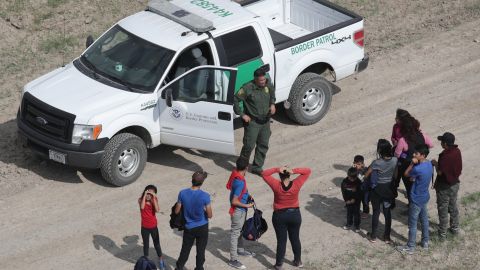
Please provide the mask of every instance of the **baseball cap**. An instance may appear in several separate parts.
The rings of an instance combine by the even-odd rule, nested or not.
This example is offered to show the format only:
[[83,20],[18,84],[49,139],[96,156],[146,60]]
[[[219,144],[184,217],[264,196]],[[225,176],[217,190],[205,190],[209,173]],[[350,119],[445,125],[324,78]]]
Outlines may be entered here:
[[442,135],[437,137],[438,140],[447,144],[448,145],[454,145],[455,140],[455,136],[451,133],[450,132],[446,132]]
[[197,181],[204,181],[207,177],[208,173],[204,171],[196,171],[192,176],[192,180]]

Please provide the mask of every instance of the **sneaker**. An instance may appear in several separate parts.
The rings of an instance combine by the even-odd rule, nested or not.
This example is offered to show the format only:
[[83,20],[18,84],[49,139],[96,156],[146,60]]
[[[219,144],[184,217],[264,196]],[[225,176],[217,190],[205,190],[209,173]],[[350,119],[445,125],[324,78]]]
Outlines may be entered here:
[[367,233],[367,239],[372,243],[376,243],[376,238],[372,237],[371,233]]
[[344,230],[350,230],[351,228],[351,226],[346,225],[342,227]]
[[361,216],[362,219],[367,219],[369,216],[369,214],[367,213],[362,213]]
[[273,269],[278,270],[283,270],[283,269],[282,265],[274,265]]
[[457,236],[464,236],[465,234],[465,232],[459,228],[458,227],[456,228],[449,228],[448,230],[452,235]]
[[159,260],[159,268],[160,270],[164,270],[166,269],[166,265],[164,260],[161,258]]
[[424,251],[428,251],[429,249],[429,244],[427,243],[422,243],[421,246]]
[[410,255],[414,254],[414,249],[410,247],[406,246],[398,246],[397,245],[396,250],[402,253],[404,253]]
[[355,228],[353,231],[356,233],[359,233],[360,231],[360,229],[359,228]]
[[246,251],[248,250],[242,250],[244,251],[239,251],[236,253],[240,256],[249,257],[254,257],[256,254],[254,252]]
[[392,244],[392,241],[390,237],[384,237],[384,242],[387,244]]
[[232,260],[228,262],[228,265],[235,268],[240,269],[246,269],[246,266],[242,264],[242,263],[237,260],[232,261]]
[[293,264],[294,266],[299,268],[303,268],[303,264],[302,261],[294,261]]
[[252,174],[255,174],[259,176],[262,176],[263,169],[261,168],[252,168],[251,171]]

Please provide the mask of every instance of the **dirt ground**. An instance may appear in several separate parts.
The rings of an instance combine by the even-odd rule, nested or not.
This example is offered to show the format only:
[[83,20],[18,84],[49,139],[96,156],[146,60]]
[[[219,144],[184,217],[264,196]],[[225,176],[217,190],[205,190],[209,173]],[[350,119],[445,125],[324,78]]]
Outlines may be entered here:
[[[463,225],[477,230],[467,230],[467,236],[443,244],[434,242],[430,251],[405,257],[381,241],[371,244],[364,238],[371,221],[362,219],[361,234],[343,230],[345,215],[339,185],[355,154],[364,154],[368,163],[375,158],[375,143],[380,138],[389,138],[396,107],[408,109],[421,123],[421,128],[433,138],[447,130],[455,134],[463,154],[464,167],[460,192],[462,198],[479,191],[480,175],[475,163],[480,149],[479,117],[480,113],[480,2],[476,0],[439,1],[435,0],[368,1],[338,0],[337,2],[366,17],[367,50],[372,58],[367,70],[336,83],[342,91],[335,95],[329,113],[320,123],[305,127],[295,125],[280,111],[275,118],[266,167],[287,164],[312,168],[313,174],[301,192],[303,260],[307,269],[413,268],[420,269],[480,269],[478,247],[480,218],[467,219],[470,205],[462,206]],[[137,199],[145,185],[152,183],[158,186],[161,211],[158,215],[161,243],[168,265],[173,266],[181,247],[181,236],[168,227],[169,211],[180,189],[188,186],[192,172],[201,168],[211,173],[203,188],[212,195],[214,216],[210,223],[210,235],[206,261],[206,269],[227,269],[229,242],[228,192],[223,187],[236,158],[192,150],[163,146],[149,151],[148,163],[141,178],[129,186],[117,188],[105,184],[97,171],[79,171],[51,162],[37,159],[16,140],[15,116],[20,100],[20,91],[25,83],[73,58],[81,52],[88,34],[98,35],[118,19],[144,8],[145,1],[128,1],[8,0],[0,4],[0,145],[0,269],[132,269],[135,261],[142,253]],[[275,235],[271,227],[258,243],[249,243],[248,247],[257,253],[256,257],[243,260],[248,269],[266,269],[271,267],[275,257]],[[270,225],[273,195],[258,176],[248,175],[249,188]],[[406,200],[400,196],[393,214],[393,241],[403,245],[407,236],[407,217],[401,214],[406,208]],[[438,222],[434,192],[432,192],[429,207],[432,232]],[[240,150],[243,130],[236,130],[237,151]],[[437,141],[430,156],[436,158],[442,149]],[[194,251],[186,266],[193,270]],[[292,252],[287,248],[287,260],[292,260]],[[286,269],[294,269],[287,262]]]

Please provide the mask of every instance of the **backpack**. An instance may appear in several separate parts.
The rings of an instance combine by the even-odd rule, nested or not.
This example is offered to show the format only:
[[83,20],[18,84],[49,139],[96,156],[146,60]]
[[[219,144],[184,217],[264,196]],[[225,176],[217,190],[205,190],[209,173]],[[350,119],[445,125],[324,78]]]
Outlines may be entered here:
[[266,221],[265,220],[262,216],[263,212],[260,210],[256,209],[256,208],[255,204],[253,208],[254,212],[254,213],[252,217],[246,220],[243,226],[242,231],[242,235],[244,239],[251,241],[256,241],[268,230],[268,226]]
[[172,207],[171,209],[170,220],[169,222],[172,229],[178,229],[178,231],[180,231],[184,230],[185,226],[185,219],[183,211],[183,205],[178,215],[175,213],[175,209],[177,204],[176,202]]
[[147,257],[143,256],[137,260],[137,261],[134,267],[134,270],[156,270],[157,268],[154,263],[154,262],[148,259]]

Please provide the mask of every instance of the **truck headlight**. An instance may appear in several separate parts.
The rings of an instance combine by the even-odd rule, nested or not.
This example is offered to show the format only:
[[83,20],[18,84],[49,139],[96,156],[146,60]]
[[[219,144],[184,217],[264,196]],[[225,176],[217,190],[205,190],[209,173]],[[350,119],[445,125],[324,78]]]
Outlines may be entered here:
[[101,132],[102,130],[102,126],[100,125],[79,125],[75,124],[73,129],[72,138],[72,144],[79,144],[84,140],[96,140]]

